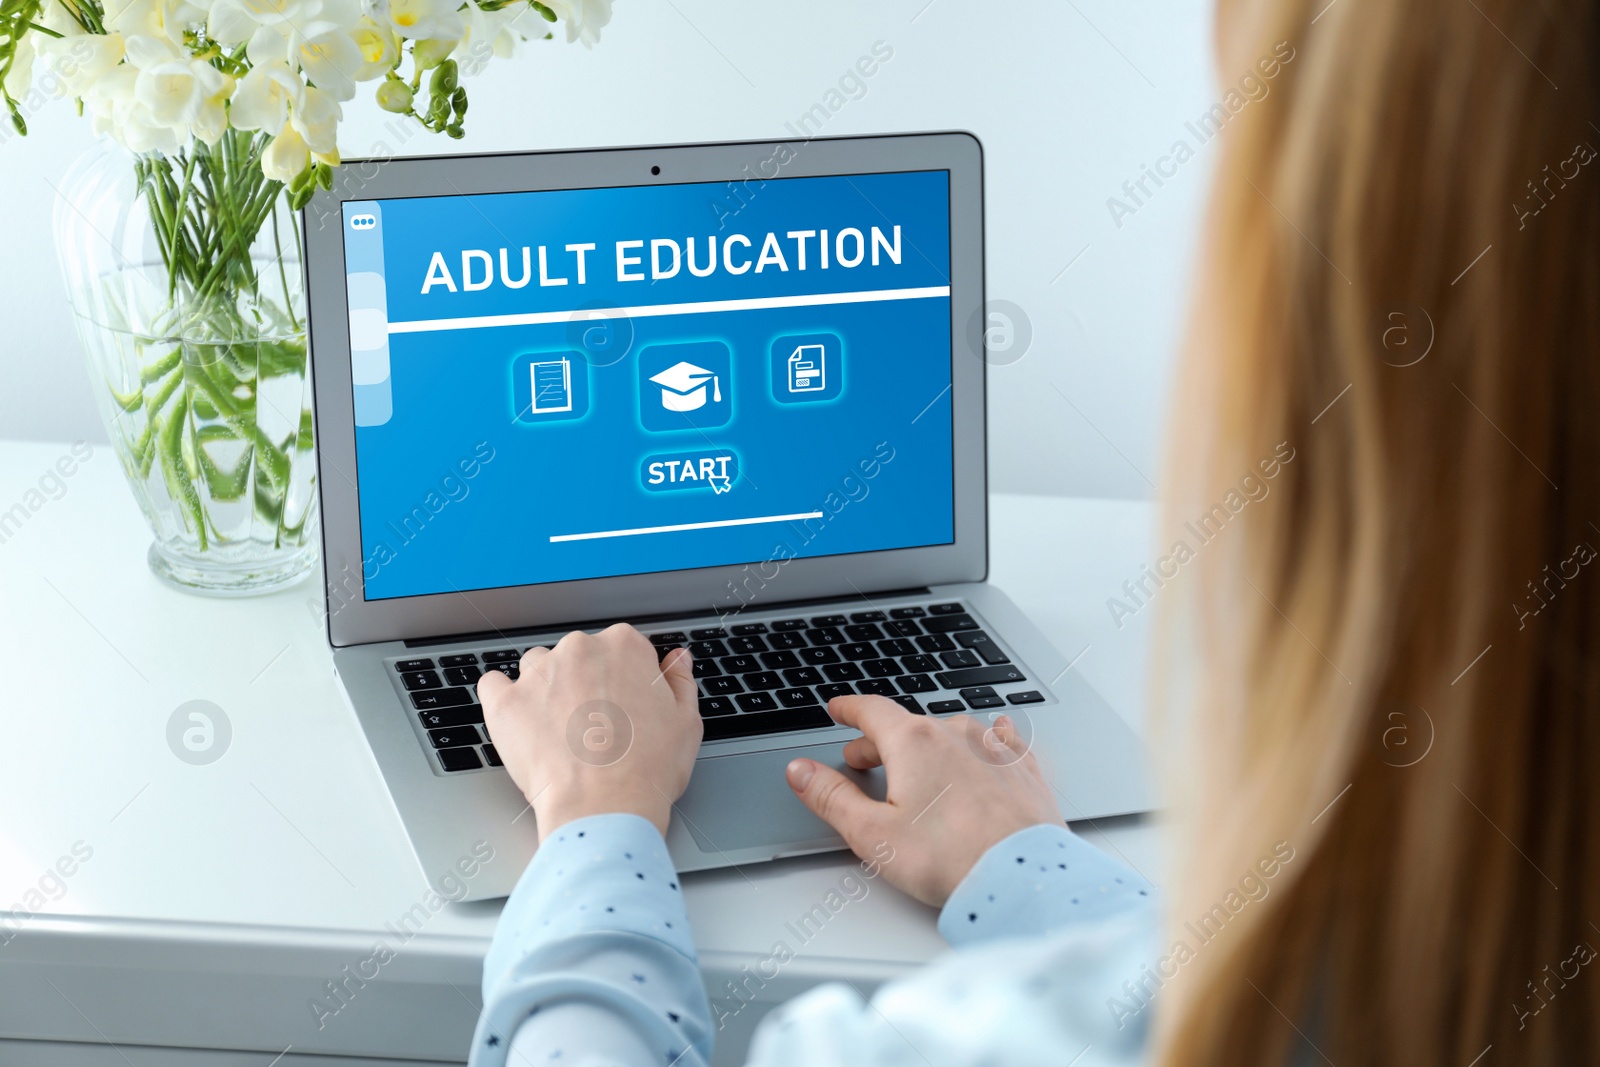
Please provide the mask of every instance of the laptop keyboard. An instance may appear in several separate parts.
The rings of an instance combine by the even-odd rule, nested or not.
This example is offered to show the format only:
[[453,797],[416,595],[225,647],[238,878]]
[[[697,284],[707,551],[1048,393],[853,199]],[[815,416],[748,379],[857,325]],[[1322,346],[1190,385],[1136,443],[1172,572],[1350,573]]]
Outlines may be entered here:
[[[661,658],[676,647],[687,647],[692,655],[706,743],[835,726],[824,707],[835,695],[874,694],[892,698],[916,714],[944,714],[1045,702],[1045,694],[1026,686],[1026,674],[960,601],[877,610],[753,621],[715,627],[645,632]],[[396,658],[388,663],[411,702],[441,768],[448,773],[503,765],[488,737],[475,683],[487,670],[498,670],[516,680],[525,645],[504,645],[427,657]]]

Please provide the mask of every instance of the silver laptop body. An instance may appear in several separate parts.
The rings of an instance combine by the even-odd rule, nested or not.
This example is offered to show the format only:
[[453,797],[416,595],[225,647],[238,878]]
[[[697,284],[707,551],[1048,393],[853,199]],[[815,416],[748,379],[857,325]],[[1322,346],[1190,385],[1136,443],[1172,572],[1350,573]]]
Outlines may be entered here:
[[[855,732],[832,724],[823,709],[834,694],[880,692],[923,714],[1011,715],[1023,727],[1073,821],[1149,809],[1144,746],[987,575],[982,151],[970,133],[929,134],[349,162],[303,212],[321,499],[327,630],[338,675],[430,883],[472,866],[459,900],[507,895],[537,845],[533,817],[485,732],[474,683],[485,669],[512,672],[522,652],[574,630],[632,621],[664,652],[683,643],[694,652],[707,735],[688,791],[675,807],[667,844],[684,872],[839,849],[844,843],[792,797],[781,772],[796,753],[843,767],[839,749]],[[620,727],[588,712],[571,733]],[[881,797],[882,773],[850,774]]]

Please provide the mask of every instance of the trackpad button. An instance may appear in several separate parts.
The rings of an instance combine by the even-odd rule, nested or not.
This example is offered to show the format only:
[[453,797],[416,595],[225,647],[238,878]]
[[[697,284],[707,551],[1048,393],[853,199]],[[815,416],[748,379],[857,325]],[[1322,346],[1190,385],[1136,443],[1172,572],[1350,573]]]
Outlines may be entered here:
[[784,772],[790,760],[802,756],[839,770],[875,799],[884,800],[886,787],[882,768],[862,773],[846,767],[842,755],[843,743],[812,746],[700,759],[695,766],[690,787],[679,802],[677,815],[702,852],[714,854],[770,845],[777,852],[838,845],[838,835],[804,806],[788,785]]

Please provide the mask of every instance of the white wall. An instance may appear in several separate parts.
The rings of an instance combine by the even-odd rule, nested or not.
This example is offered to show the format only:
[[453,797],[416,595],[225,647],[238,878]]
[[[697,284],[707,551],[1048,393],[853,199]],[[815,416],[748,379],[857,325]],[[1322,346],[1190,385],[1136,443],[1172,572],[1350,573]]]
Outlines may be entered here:
[[[1022,0],[982,6],[953,0],[822,0],[804,5],[727,0],[619,0],[612,25],[593,52],[559,42],[532,43],[514,62],[497,61],[469,86],[468,137],[459,143],[420,134],[406,152],[478,151],[778,137],[880,39],[894,56],[826,125],[825,134],[961,128],[977,132],[986,147],[989,294],[1024,309],[1034,336],[1024,358],[990,371],[991,469],[994,489],[1072,495],[1147,497],[1155,480],[1171,361],[1185,306],[1186,282],[1214,145],[1207,146],[1118,228],[1105,202],[1184,135],[1183,124],[1212,102],[1209,4],[1204,0]],[[32,118],[32,134],[0,148],[0,438],[104,440],[60,283],[50,232],[53,189],[73,158],[90,144],[89,125],[61,103]],[[384,115],[365,98],[348,104],[343,150],[355,157],[383,138]]]

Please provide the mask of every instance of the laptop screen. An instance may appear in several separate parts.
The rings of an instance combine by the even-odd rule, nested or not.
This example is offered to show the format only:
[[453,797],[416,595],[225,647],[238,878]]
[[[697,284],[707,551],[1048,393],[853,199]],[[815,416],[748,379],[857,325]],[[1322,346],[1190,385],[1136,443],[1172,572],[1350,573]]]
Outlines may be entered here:
[[954,538],[949,174],[938,171],[351,201],[343,205],[364,589],[372,600],[714,566],[950,544]]

